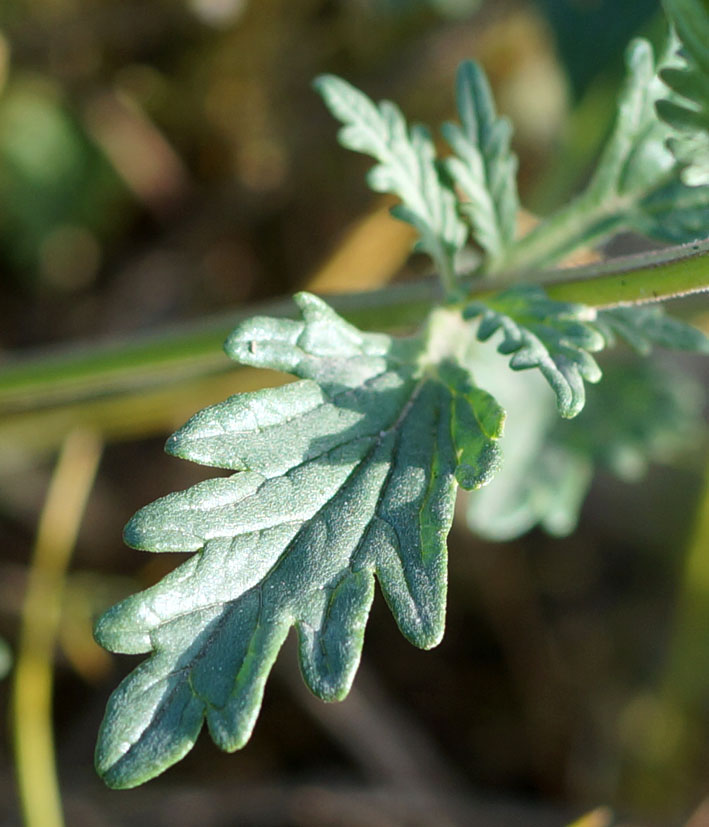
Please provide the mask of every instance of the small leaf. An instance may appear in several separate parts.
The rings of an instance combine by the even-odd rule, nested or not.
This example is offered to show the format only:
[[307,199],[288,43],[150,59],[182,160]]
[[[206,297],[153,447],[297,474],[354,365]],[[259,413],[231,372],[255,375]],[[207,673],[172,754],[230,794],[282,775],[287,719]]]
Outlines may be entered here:
[[467,61],[460,65],[457,77],[457,100],[461,126],[448,122],[441,130],[457,156],[446,159],[445,166],[451,177],[460,188],[468,200],[461,205],[461,210],[473,228],[473,237],[489,256],[491,266],[501,256],[514,240],[519,205],[516,184],[517,160],[510,148],[511,128],[509,120],[497,116],[493,97],[484,72],[475,62]]
[[454,279],[456,254],[464,247],[467,236],[466,227],[457,214],[455,195],[442,179],[436,163],[434,146],[427,129],[419,125],[409,129],[399,108],[387,100],[377,106],[364,94],[340,78],[325,74],[315,80],[314,85],[332,114],[344,124],[338,135],[341,144],[347,148],[370,155],[379,162],[368,174],[368,183],[375,191],[396,194],[403,203],[391,210],[395,216],[413,225],[421,236],[417,247],[430,255],[449,286]]
[[[630,45],[627,54],[628,77],[619,105],[619,112],[615,130],[607,145],[589,190],[595,192],[606,213],[605,220],[610,230],[633,229],[659,240],[682,243],[704,236],[709,219],[709,186],[687,186],[693,173],[679,170],[670,148],[688,139],[658,117],[675,108],[675,103],[662,100],[668,89],[662,81],[675,70],[676,57],[673,53],[673,40],[667,53],[655,64],[650,44],[641,39]],[[692,138],[685,148],[705,150],[694,146]]]
[[601,377],[601,371],[590,353],[601,350],[605,343],[602,335],[590,323],[595,317],[595,311],[582,305],[551,301],[539,286],[517,286],[484,301],[473,302],[464,309],[464,318],[481,317],[476,337],[484,342],[499,330],[503,335],[496,349],[502,354],[513,354],[510,365],[513,370],[538,368],[555,391],[559,411],[563,417],[570,418],[577,415],[583,407],[585,398],[584,381],[597,382]]
[[133,547],[154,551],[195,551],[192,557],[156,585],[119,603],[98,620],[96,639],[111,651],[152,654],[113,692],[99,737],[96,766],[111,787],[131,787],[151,778],[182,757],[192,746],[205,720],[215,742],[226,751],[240,748],[248,739],[257,717],[267,676],[291,626],[297,629],[302,675],[313,692],[328,701],[346,696],[357,668],[376,576],[403,635],[423,649],[438,644],[443,632],[446,592],[446,538],[452,519],[457,483],[472,489],[488,483],[499,462],[497,442],[505,414],[459,365],[448,361],[428,363],[424,342],[359,332],[313,295],[297,295],[303,321],[257,317],[237,327],[226,343],[227,353],[242,363],[292,372],[302,380],[280,388],[238,395],[198,413],[167,442],[169,453],[237,472],[167,496],[140,510],[125,527],[125,539]]

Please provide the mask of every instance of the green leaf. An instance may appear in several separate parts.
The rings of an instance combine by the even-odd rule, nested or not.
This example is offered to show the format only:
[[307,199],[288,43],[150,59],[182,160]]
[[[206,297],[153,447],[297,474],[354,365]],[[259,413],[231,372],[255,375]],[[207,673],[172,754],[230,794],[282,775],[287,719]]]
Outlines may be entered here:
[[455,195],[442,179],[435,158],[435,149],[428,130],[419,124],[409,129],[399,108],[390,101],[383,101],[377,106],[364,94],[340,78],[330,75],[322,75],[315,80],[314,85],[332,114],[344,124],[338,135],[339,142],[347,148],[370,155],[379,162],[368,174],[368,184],[374,191],[393,193],[403,202],[391,211],[395,216],[413,225],[421,236],[417,247],[431,256],[446,285],[450,288],[454,283],[456,254],[464,247],[467,236],[466,227],[457,214]]
[[552,535],[563,536],[573,532],[596,469],[605,469],[626,482],[637,482],[646,472],[650,462],[669,462],[699,442],[704,425],[702,413],[703,397],[701,385],[677,368],[635,359],[605,365],[603,382],[589,389],[586,406],[580,416],[571,421],[558,419],[534,384],[515,384],[514,394],[496,388],[508,412],[508,426],[502,444],[504,464],[489,486],[467,498],[467,520],[470,528],[487,539],[498,541],[512,540],[538,525]]
[[478,340],[485,341],[498,331],[502,331],[502,338],[497,347],[498,353],[513,354],[509,364],[512,370],[539,369],[556,394],[558,410],[564,418],[575,417],[583,407],[585,398],[584,381],[597,382],[601,377],[601,371],[590,353],[601,350],[605,343],[603,336],[591,323],[596,317],[595,311],[583,305],[551,301],[541,287],[529,285],[515,287],[484,301],[476,301],[466,307],[463,314],[465,318],[480,318],[477,334]]
[[445,167],[468,200],[461,204],[461,211],[471,225],[474,239],[486,252],[489,258],[488,269],[492,267],[514,240],[519,204],[516,183],[517,160],[510,148],[511,126],[508,120],[497,116],[493,97],[484,71],[474,62],[466,61],[460,65],[457,76],[457,104],[462,126],[446,122],[442,128],[444,136],[457,156],[446,159]]
[[709,339],[701,330],[667,315],[663,307],[659,305],[638,307],[623,307],[599,311],[596,320],[596,326],[601,330],[608,345],[615,345],[616,335],[626,340],[635,350],[644,355],[649,354],[654,345],[670,349],[709,353]]
[[298,294],[303,321],[257,317],[237,327],[225,345],[228,355],[242,363],[291,372],[302,380],[280,388],[238,395],[199,413],[167,441],[168,453],[237,472],[169,495],[140,510],[125,527],[127,544],[150,551],[193,551],[193,556],[158,584],[117,604],[97,622],[96,639],[111,651],[152,654],[116,690],[110,700],[97,745],[97,768],[111,787],[130,787],[148,780],[181,758],[193,745],[205,720],[215,742],[224,750],[237,750],[248,740],[258,713],[267,677],[290,627],[297,629],[301,668],[306,683],[318,697],[333,701],[346,696],[357,668],[376,578],[404,636],[423,649],[438,644],[443,632],[446,584],[446,537],[452,520],[456,483],[472,489],[487,483],[496,469],[504,412],[455,362],[429,356],[426,340],[394,340],[387,336],[359,332],[313,295]]
[[675,59],[671,53],[662,58],[656,68],[650,44],[640,39],[631,44],[627,52],[628,78],[624,92],[620,99],[618,121],[590,188],[597,188],[605,205],[613,199],[618,203],[613,220],[618,229],[633,229],[660,240],[681,243],[704,236],[709,219],[709,187],[689,187],[679,179],[675,159],[666,144],[674,135],[673,130],[657,116],[657,107],[662,114],[663,103],[661,99],[667,92],[663,82]]
[[[680,179],[681,168],[667,144],[679,134],[658,116],[655,105],[668,91],[660,77],[651,45],[641,38],[632,42],[626,52],[627,77],[619,99],[616,121],[587,188],[573,201],[543,221],[510,248],[500,266],[510,270],[542,268],[559,261],[582,246],[596,244],[622,231],[635,231],[670,243],[685,243],[704,237],[709,223],[709,186],[689,186]],[[659,60],[660,74],[677,61],[671,51]]]
[[559,423],[551,437],[556,443],[606,469],[624,481],[635,482],[644,475],[650,462],[667,462],[698,443],[705,425],[702,412],[704,392],[700,384],[675,365],[666,365],[637,359],[608,365],[604,370],[604,380],[589,395],[588,404],[581,417],[572,423]]
[[665,10],[674,27],[682,47],[678,57],[679,65],[669,67],[662,70],[659,75],[677,97],[670,99],[662,99],[657,102],[657,110],[660,117],[673,127],[677,134],[669,140],[669,147],[683,167],[681,174],[683,182],[690,187],[709,186],[709,0],[662,0]]

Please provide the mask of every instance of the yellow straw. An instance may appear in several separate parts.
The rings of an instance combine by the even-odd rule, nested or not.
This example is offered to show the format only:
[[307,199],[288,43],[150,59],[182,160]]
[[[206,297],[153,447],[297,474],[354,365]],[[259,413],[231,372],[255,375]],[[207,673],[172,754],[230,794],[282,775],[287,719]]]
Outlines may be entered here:
[[20,634],[13,687],[13,724],[17,782],[26,827],[63,827],[63,818],[55,760],[52,717],[53,657],[59,622],[66,572],[98,466],[102,446],[95,434],[75,429],[64,441],[40,517],[22,612]]

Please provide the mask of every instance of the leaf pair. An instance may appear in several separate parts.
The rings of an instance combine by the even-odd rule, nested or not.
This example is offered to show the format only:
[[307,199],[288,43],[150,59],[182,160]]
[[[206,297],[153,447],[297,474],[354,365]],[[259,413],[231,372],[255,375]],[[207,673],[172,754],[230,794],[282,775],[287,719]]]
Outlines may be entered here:
[[364,94],[339,77],[324,75],[315,80],[315,85],[332,114],[345,125],[339,132],[339,141],[344,147],[373,156],[379,163],[368,173],[368,182],[373,190],[396,194],[403,202],[391,211],[397,217],[413,225],[421,235],[417,247],[429,254],[448,287],[455,284],[457,254],[463,249],[470,231],[475,242],[487,253],[487,266],[491,268],[513,241],[518,205],[516,182],[517,161],[510,149],[511,129],[507,119],[497,117],[491,92],[483,70],[473,62],[464,62],[458,72],[457,99],[462,125],[445,124],[442,132],[457,155],[438,162],[429,130],[419,124],[409,128],[399,108],[389,101],[383,101],[377,106]]

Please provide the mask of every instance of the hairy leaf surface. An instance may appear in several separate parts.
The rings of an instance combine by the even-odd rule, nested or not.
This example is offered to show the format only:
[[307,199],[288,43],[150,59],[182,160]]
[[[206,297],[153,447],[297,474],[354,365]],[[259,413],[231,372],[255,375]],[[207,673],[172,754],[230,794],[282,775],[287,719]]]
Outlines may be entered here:
[[657,62],[649,42],[639,39],[631,43],[626,52],[627,77],[619,98],[616,120],[587,188],[573,201],[542,222],[512,247],[501,263],[501,267],[545,267],[557,262],[584,245],[595,244],[620,232],[630,230],[670,243],[685,243],[704,237],[709,223],[709,186],[688,186],[680,177],[682,168],[668,146],[668,140],[678,133],[657,114],[656,103],[669,92],[660,75],[678,62],[671,47]]
[[657,103],[657,110],[661,117],[678,133],[668,141],[670,148],[684,168],[681,174],[683,182],[690,186],[709,186],[709,0],[663,0],[663,5],[674,27],[682,47],[678,60],[678,65],[663,69],[659,75],[677,96],[673,99],[660,99]]
[[418,247],[430,255],[444,278],[451,281],[455,272],[455,257],[465,244],[467,233],[465,225],[457,214],[455,195],[441,178],[435,158],[435,149],[428,130],[422,125],[408,126],[399,108],[390,101],[381,101],[378,106],[363,93],[342,79],[331,75],[322,75],[313,83],[333,115],[344,124],[338,135],[340,143],[347,148],[370,155],[379,162],[368,174],[368,184],[374,191],[393,193],[403,202],[392,210],[395,216],[413,225],[421,236]]
[[461,210],[472,226],[474,239],[487,252],[490,270],[514,239],[519,205],[516,182],[517,160],[510,148],[511,126],[508,120],[497,115],[493,97],[484,71],[474,62],[466,61],[459,68],[457,78],[457,103],[461,125],[446,123],[441,130],[456,155],[445,160],[446,169],[468,200],[461,204]]
[[662,240],[681,242],[692,240],[702,235],[709,221],[709,188],[686,187],[678,178],[675,159],[666,145],[673,132],[672,128],[657,116],[656,105],[666,94],[666,87],[661,78],[677,60],[671,52],[656,63],[650,43],[637,39],[629,47],[626,54],[628,74],[624,90],[619,100],[618,115],[614,132],[609,140],[589,188],[606,212],[605,220],[610,230],[634,229]]
[[198,413],[168,441],[167,450],[174,455],[236,472],[165,497],[140,510],[125,528],[127,544],[150,551],[193,551],[195,555],[156,585],[119,603],[99,620],[95,633],[102,646],[121,653],[152,653],[118,688],[110,700],[97,747],[97,768],[111,787],[131,787],[152,777],[182,757],[193,746],[205,720],[215,742],[225,750],[237,750],[248,740],[258,713],[267,676],[291,626],[297,629],[300,662],[305,681],[317,696],[333,701],[347,694],[357,667],[376,577],[403,634],[418,647],[436,646],[443,633],[446,586],[446,538],[452,519],[456,487],[476,488],[488,482],[496,468],[504,413],[491,396],[475,386],[467,372],[453,362],[427,363],[425,343],[359,332],[313,295],[298,295],[303,321],[257,317],[239,326],[226,342],[227,353],[239,362],[293,373],[302,380],[280,388],[238,395]]
[[559,411],[564,418],[576,416],[583,407],[585,398],[584,381],[597,382],[601,377],[601,371],[591,354],[602,349],[605,344],[604,336],[590,323],[597,317],[594,310],[582,305],[551,301],[540,286],[526,285],[512,288],[489,299],[471,303],[464,309],[464,318],[481,317],[476,337],[484,342],[500,330],[503,334],[497,348],[500,353],[513,354],[509,364],[513,370],[538,368],[554,390]]

